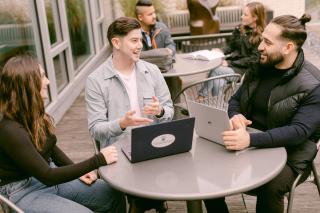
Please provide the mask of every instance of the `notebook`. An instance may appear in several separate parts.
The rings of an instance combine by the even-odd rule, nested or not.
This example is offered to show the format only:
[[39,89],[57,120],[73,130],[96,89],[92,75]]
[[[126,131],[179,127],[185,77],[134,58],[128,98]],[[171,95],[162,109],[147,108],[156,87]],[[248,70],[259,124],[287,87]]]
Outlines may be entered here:
[[131,130],[131,141],[127,140],[127,143],[122,144],[121,149],[129,160],[134,163],[156,158],[172,155],[189,151],[192,147],[193,134],[194,128],[195,118],[189,118],[177,120],[155,124],[147,125],[149,126],[138,127]]
[[224,53],[220,52],[221,51],[207,50],[201,50],[193,52],[184,55],[184,58],[190,59],[194,59],[201,60],[210,61],[216,59],[225,57]]

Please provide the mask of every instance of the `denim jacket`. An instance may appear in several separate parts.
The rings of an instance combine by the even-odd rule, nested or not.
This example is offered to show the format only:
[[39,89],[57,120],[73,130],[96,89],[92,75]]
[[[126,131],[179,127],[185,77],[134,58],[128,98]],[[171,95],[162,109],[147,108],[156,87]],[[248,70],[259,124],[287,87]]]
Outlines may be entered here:
[[[130,103],[128,94],[122,81],[113,66],[112,59],[112,55],[96,70],[90,74],[87,80],[85,94],[88,116],[88,124],[90,133],[94,139],[100,141],[100,147],[104,147],[113,143],[118,140],[120,136],[125,132],[129,132],[130,127],[123,131],[120,127],[119,121],[121,120],[130,109]],[[152,96],[156,96],[164,110],[164,114],[161,118],[151,117],[156,122],[167,121],[172,119],[174,111],[170,93],[163,77],[159,69],[154,65],[144,61],[140,60],[135,64],[137,83],[137,92],[139,105],[142,110],[145,102],[149,101]]]

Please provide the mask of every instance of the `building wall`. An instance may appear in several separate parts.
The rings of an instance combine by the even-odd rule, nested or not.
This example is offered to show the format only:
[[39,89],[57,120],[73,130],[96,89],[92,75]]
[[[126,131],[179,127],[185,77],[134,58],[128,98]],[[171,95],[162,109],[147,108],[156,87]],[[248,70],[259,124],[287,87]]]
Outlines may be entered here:
[[[304,12],[305,14],[305,0],[254,0],[262,3],[275,12],[273,15],[275,17],[280,15],[284,15],[288,14],[293,15],[297,17],[301,17]],[[244,3],[250,2],[251,1],[245,0],[244,1]]]

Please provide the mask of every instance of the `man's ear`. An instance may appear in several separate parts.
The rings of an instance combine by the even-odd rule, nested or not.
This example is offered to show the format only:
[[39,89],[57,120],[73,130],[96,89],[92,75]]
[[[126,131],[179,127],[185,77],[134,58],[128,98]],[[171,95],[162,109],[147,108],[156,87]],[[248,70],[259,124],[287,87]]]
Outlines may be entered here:
[[142,17],[143,18],[141,14],[138,14],[137,17],[138,20],[141,21],[142,21]]
[[119,37],[113,37],[111,40],[112,44],[115,49],[120,49],[121,43],[121,41]]
[[284,53],[287,54],[288,54],[293,51],[294,51],[296,47],[294,43],[290,41],[286,44],[286,45],[284,49]]

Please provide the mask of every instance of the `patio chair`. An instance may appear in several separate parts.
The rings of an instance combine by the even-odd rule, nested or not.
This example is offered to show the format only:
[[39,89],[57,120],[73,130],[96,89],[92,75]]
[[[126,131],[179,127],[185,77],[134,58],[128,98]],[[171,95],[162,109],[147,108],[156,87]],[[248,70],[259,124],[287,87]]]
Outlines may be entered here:
[[0,211],[1,213],[1,208],[4,213],[9,213],[13,212],[18,213],[24,213],[24,211],[22,210],[12,202],[5,197],[0,194],[0,207],[1,205]]
[[[293,200],[295,192],[295,188],[301,183],[304,178],[302,177],[305,177],[309,170],[307,168],[306,171],[302,173],[299,174],[295,180],[288,195],[288,202],[287,209],[287,213],[291,213],[292,212]],[[316,167],[314,160],[313,160],[310,166],[311,168],[311,174],[309,175],[313,175],[313,180],[312,182],[317,186],[319,197],[320,195],[320,180],[317,172]],[[320,144],[320,138],[317,143],[317,149],[319,152]],[[308,180],[305,182],[309,182]]]
[[91,136],[91,140],[93,145],[95,154],[98,154],[100,150],[100,145],[99,141],[95,140],[93,136]]
[[[315,184],[318,190],[319,197],[320,195],[320,179],[317,172],[316,167],[314,160],[313,160],[309,168],[308,168],[303,172],[298,175],[295,180],[291,187],[290,192],[287,193],[286,196],[288,200],[287,209],[287,213],[291,213],[292,211],[293,203],[293,199],[295,194],[295,190],[297,186],[303,182],[309,174],[310,170],[311,170],[310,178],[309,178],[304,182],[311,182]],[[243,194],[242,195],[242,199],[245,207],[247,211],[248,212]],[[319,152],[320,146],[320,138],[317,143],[317,149]],[[252,195],[253,194],[247,193],[244,194]]]
[[[188,115],[187,100],[191,100],[199,102],[208,105],[225,110],[227,110],[228,104],[229,99],[235,92],[241,84],[241,75],[237,74],[229,74],[225,75],[216,76],[204,79],[191,84],[182,89],[175,97],[173,101],[176,113],[181,111],[182,115]],[[213,83],[214,80],[219,86],[220,91],[209,90],[207,86],[209,83]],[[203,95],[203,93],[208,94],[205,96],[199,94],[201,90]]]

